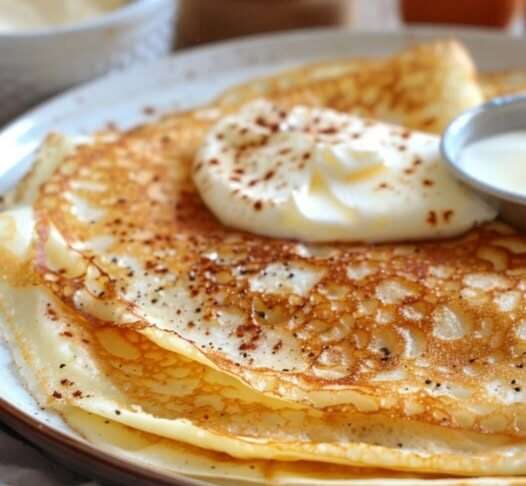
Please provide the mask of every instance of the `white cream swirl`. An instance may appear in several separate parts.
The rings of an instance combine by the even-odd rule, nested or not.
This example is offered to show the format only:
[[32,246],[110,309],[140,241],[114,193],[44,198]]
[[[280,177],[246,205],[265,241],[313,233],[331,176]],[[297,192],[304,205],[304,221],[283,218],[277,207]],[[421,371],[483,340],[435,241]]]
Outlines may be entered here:
[[203,200],[214,214],[226,225],[266,236],[314,241],[356,241],[379,242],[443,237],[456,235],[481,222],[495,218],[496,211],[452,176],[440,159],[438,137],[325,109],[317,109],[298,106],[285,111],[261,99],[244,107],[240,112],[222,119],[208,134],[195,161],[194,180]]

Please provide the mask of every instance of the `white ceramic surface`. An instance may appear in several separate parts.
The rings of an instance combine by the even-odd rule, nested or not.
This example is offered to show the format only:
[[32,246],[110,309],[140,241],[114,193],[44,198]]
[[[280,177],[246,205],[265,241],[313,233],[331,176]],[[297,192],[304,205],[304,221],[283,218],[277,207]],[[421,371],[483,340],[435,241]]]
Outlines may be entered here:
[[150,61],[168,53],[172,45],[176,0],[133,0],[130,4],[107,14],[81,24],[49,29],[0,34],[0,125],[16,114],[46,97],[114,70],[125,68],[140,62]]
[[[232,84],[288,66],[321,59],[390,54],[412,43],[450,35],[452,31],[421,29],[403,33],[387,33],[379,34],[324,30],[258,37],[244,41],[237,41],[185,52],[164,60],[103,79],[69,92],[28,113],[9,125],[0,134],[0,192],[14,182],[26,169],[33,153],[45,135],[51,131],[59,131],[72,135],[90,133],[112,121],[124,129],[152,118],[150,107],[155,109],[155,115],[204,103]],[[93,466],[92,470],[116,478],[124,469],[138,477],[177,484],[178,479],[165,472],[157,474],[139,464],[127,465],[92,450],[54,415],[40,410],[21,385],[6,347],[0,346],[0,415],[33,440],[38,440],[37,430],[47,433],[47,447],[77,468],[80,457]],[[501,69],[526,66],[525,50],[526,41],[478,31],[465,31],[455,33],[470,49],[480,69]],[[73,440],[80,448],[74,447],[66,440]]]

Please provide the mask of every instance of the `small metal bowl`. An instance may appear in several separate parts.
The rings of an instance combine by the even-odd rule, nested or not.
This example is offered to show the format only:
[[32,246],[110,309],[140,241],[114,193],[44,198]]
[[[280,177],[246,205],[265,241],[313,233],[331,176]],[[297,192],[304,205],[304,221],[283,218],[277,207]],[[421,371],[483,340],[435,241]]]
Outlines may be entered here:
[[526,231],[526,189],[525,196],[498,188],[478,179],[459,165],[460,154],[464,147],[474,142],[495,135],[515,131],[526,130],[526,95],[497,98],[480,106],[463,113],[452,122],[446,129],[441,140],[441,149],[442,157],[456,176],[469,186],[482,194],[493,204],[497,207],[503,220],[511,224],[519,230]]

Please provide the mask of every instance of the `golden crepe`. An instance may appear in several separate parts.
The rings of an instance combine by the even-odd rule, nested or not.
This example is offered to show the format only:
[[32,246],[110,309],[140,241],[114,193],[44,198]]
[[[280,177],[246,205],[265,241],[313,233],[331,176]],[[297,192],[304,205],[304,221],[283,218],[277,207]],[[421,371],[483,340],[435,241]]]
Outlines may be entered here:
[[154,435],[140,432],[71,407],[62,413],[69,425],[81,432],[91,443],[113,455],[137,463],[142,463],[155,472],[164,471],[174,472],[205,481],[209,484],[228,486],[247,486],[257,484],[268,484],[284,486],[317,485],[322,484],[332,486],[367,486],[379,484],[402,486],[517,486],[525,484],[525,480],[520,478],[487,477],[483,478],[455,478],[437,475],[413,474],[383,469],[357,468],[303,461],[289,462],[252,460],[248,461],[234,459],[228,456],[164,439]]
[[486,435],[453,431],[443,427],[430,427],[415,421],[399,420],[379,415],[368,415],[344,412],[324,414],[315,410],[303,409],[263,397],[224,374],[160,348],[137,332],[77,320],[44,290],[23,286],[15,290],[3,285],[1,289],[8,336],[32,374],[27,381],[33,384],[33,393],[44,406],[59,409],[72,405],[83,410],[146,432],[227,453],[234,457],[247,459],[306,460],[364,466],[391,466],[404,470],[466,474],[480,472],[498,474],[523,472],[526,465],[521,459],[525,452],[513,437],[498,434]]
[[[58,410],[73,427],[103,447],[125,449],[128,440],[141,444],[133,457],[190,475],[231,481],[266,482],[265,470],[274,470],[277,484],[353,484],[354,478],[403,477],[397,470],[421,474],[490,475],[526,474],[523,356],[526,351],[526,319],[523,300],[526,283],[526,239],[499,223],[487,225],[455,240],[393,245],[308,244],[264,238],[222,227],[202,204],[191,180],[191,161],[207,129],[219,118],[261,94],[283,107],[299,104],[327,107],[397,123],[415,129],[440,132],[455,115],[485,99],[471,61],[463,47],[451,40],[417,47],[390,59],[310,67],[232,89],[207,108],[172,116],[121,135],[101,136],[80,147],[60,136],[50,136],[31,175],[17,188],[12,209],[0,216],[0,318],[22,377],[41,405]],[[192,469],[180,459],[186,453],[195,462]],[[194,447],[227,453],[221,457]],[[209,470],[221,462],[221,474]]]
[[348,64],[321,64],[314,67],[291,71],[283,76],[252,82],[231,90],[218,99],[217,105],[225,111],[257,97],[264,96],[286,106],[298,104],[325,107],[390,122],[418,130],[440,133],[452,118],[460,112],[481,102],[483,95],[477,82],[475,69],[469,55],[462,45],[453,41],[444,41],[417,46],[389,59],[381,61],[355,61]]
[[479,81],[485,98],[488,100],[495,97],[504,96],[526,94],[526,71],[514,70],[499,72],[491,73],[482,73],[479,77]]
[[[241,85],[229,89],[216,101],[223,106],[233,103],[237,104],[249,101],[258,97],[263,97],[300,87],[308,86],[314,83],[341,77],[352,73],[356,73],[365,68],[368,69],[373,66],[379,67],[383,62],[376,59],[339,59],[301,66],[281,73],[275,76],[249,81]],[[484,100],[489,100],[495,97],[526,93],[526,71],[520,70],[506,70],[497,72],[486,72],[478,73],[477,77]],[[432,48],[435,56],[441,56],[441,51],[446,51],[452,47],[449,45],[436,43],[432,46],[425,46],[426,50]],[[442,61],[447,72],[447,64],[453,57],[450,52],[444,52]],[[457,50],[456,57],[461,58],[466,56],[462,47],[455,43],[453,49]],[[430,52],[428,59],[432,62],[438,62]],[[469,59],[464,65],[469,66]],[[400,62],[397,58],[396,62]]]

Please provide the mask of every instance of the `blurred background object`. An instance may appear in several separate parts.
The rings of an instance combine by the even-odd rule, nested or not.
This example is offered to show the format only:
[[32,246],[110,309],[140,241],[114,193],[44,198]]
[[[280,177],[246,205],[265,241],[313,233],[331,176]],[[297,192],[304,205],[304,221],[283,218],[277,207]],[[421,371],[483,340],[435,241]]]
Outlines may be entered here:
[[0,32],[12,32],[47,28],[74,23],[81,23],[117,9],[127,4],[130,0],[28,0],[0,0]]
[[177,46],[181,47],[257,33],[313,27],[345,25],[348,21],[349,11],[353,1],[345,0],[181,0]]
[[348,27],[362,29],[391,30],[399,28],[406,24],[441,24],[473,26],[506,29],[511,32],[524,32],[524,24],[522,17],[525,0],[323,0],[181,0],[177,42],[177,47],[185,47],[212,41],[216,41],[258,33],[317,27]]
[[[0,0],[0,100],[2,107],[0,122],[5,121],[49,95],[114,70],[169,54],[172,48],[173,28],[177,28],[175,46],[179,48],[261,33],[320,27],[347,28],[384,31],[400,29],[407,25],[421,24],[464,25],[498,29],[515,34],[523,34],[525,30],[524,13],[525,0],[234,0],[81,0]],[[2,27],[2,19],[9,29],[13,27],[13,13],[36,8],[37,2],[40,10],[47,4],[47,15],[53,5],[57,15],[56,22],[68,12],[81,12],[83,3],[90,6],[103,5],[106,10],[118,9],[87,21],[64,26],[49,26],[42,30],[37,25],[45,17],[39,16],[34,26],[26,14],[20,21],[30,24],[28,30],[12,31]],[[177,26],[174,18],[178,6]]]
[[0,125],[43,99],[66,89],[108,73],[152,60],[169,54],[172,50],[176,5],[175,0],[136,0],[124,3],[122,7],[88,20],[82,19],[71,24],[35,29],[0,32],[0,103],[2,107],[0,114]]
[[522,12],[523,4],[522,0],[442,0],[433,2],[418,0],[401,0],[401,14],[404,21],[410,23],[424,23],[457,24],[498,28],[508,28]]

